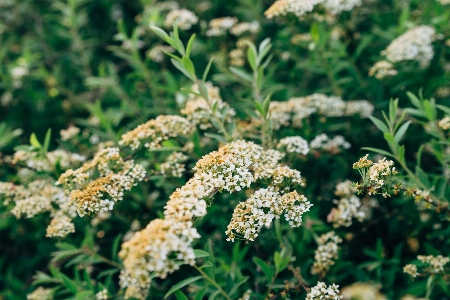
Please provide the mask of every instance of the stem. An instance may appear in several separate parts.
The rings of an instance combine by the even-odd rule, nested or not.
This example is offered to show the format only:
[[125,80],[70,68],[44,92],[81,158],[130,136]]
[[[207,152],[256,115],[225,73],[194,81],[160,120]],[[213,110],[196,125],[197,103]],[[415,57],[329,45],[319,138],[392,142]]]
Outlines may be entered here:
[[195,76],[195,82],[199,88],[199,92],[206,102],[212,113],[212,118],[216,121],[219,126],[220,131],[224,134],[226,140],[228,141],[232,141],[233,139],[231,135],[228,132],[224,124],[223,120],[222,120],[218,117],[216,112],[213,109],[213,105],[210,103],[209,98],[207,94],[204,94],[204,92],[200,87],[200,81]]
[[212,284],[212,285],[216,287],[219,292],[220,290],[220,292],[227,300],[231,300],[230,296],[218,285],[216,281],[209,277],[203,270],[198,267],[194,265],[194,267],[204,278],[206,280]]

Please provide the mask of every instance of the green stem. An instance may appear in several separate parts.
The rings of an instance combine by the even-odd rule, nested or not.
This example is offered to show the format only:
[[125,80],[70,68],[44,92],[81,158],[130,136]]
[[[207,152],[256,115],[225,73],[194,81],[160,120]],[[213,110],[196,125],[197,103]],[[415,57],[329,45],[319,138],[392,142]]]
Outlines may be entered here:
[[200,93],[206,102],[212,113],[212,118],[216,121],[219,126],[220,131],[224,134],[226,140],[228,141],[232,141],[233,139],[231,135],[228,132],[224,124],[223,120],[220,119],[217,115],[216,111],[213,110],[213,106],[212,103],[210,103],[208,95],[204,93],[204,92],[200,87],[200,81],[199,81],[196,76],[194,82],[196,83],[199,88]]
[[216,281],[208,276],[203,270],[198,267],[194,265],[194,267],[204,278],[206,280],[212,284],[212,285],[216,287],[219,292],[228,300],[231,300],[230,296],[220,287]]

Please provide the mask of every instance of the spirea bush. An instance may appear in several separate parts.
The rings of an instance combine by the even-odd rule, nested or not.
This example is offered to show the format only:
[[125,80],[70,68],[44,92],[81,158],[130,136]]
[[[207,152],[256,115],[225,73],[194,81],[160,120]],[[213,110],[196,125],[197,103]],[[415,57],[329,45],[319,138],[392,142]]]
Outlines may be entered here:
[[302,299],[313,300],[450,299],[450,2],[446,0],[278,0],[184,1],[0,0],[0,289],[0,299],[48,300],[53,299]]

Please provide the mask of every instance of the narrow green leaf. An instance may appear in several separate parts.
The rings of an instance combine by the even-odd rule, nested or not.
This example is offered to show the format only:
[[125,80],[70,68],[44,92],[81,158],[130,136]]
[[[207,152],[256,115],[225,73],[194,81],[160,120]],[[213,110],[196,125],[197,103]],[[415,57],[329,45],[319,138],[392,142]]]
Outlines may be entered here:
[[425,114],[429,121],[434,122],[436,118],[436,107],[432,105],[431,101],[425,100],[423,103]]
[[262,115],[260,116],[264,116],[264,110],[262,106],[259,102],[255,101],[254,102],[254,103],[256,110]]
[[421,103],[421,102],[417,96],[416,96],[412,93],[408,91],[407,93],[406,91],[406,93],[412,104],[416,107],[421,110],[423,109]]
[[255,53],[253,48],[249,47],[247,51],[247,58],[250,65],[253,71],[257,71],[256,70],[258,66],[256,53]]
[[397,109],[398,99],[394,100],[392,100],[390,101],[389,110],[389,116],[390,124],[394,124],[396,119],[397,111]]
[[30,137],[30,145],[31,145],[35,148],[39,149],[43,147],[42,146],[38,140],[35,134],[36,133],[32,133]]
[[274,274],[274,270],[265,262],[259,258],[257,257],[253,257],[253,259],[254,263],[258,265],[261,269],[266,277],[268,282],[271,282],[273,278]]
[[171,39],[167,33],[162,29],[156,26],[152,25],[150,27],[152,31],[156,34],[163,40],[167,42]]
[[193,81],[194,81],[194,79],[189,71],[184,67],[182,63],[173,59],[171,59],[172,64],[179,70],[187,77]]
[[206,287],[203,287],[199,292],[198,290],[197,296],[196,294],[195,300],[203,300],[204,298],[204,296],[206,292]]
[[195,68],[193,63],[189,57],[185,56],[182,59],[182,63],[183,65],[186,69],[192,76],[194,79],[195,77]]
[[194,277],[188,278],[176,284],[165,294],[164,299],[165,299],[173,293],[178,290],[184,287],[185,286],[190,284],[203,278],[202,276],[198,276]]
[[92,291],[80,291],[82,292],[78,292],[75,296],[75,300],[83,300],[92,298],[94,296],[94,292]]
[[194,249],[195,258],[200,258],[209,256],[209,253],[205,251],[198,249]]
[[253,78],[252,76],[241,69],[235,67],[231,67],[229,68],[232,73],[236,75],[242,79],[243,79],[249,82],[253,82]]
[[281,271],[280,268],[282,262],[282,258],[281,254],[277,251],[276,251],[274,256],[274,260],[276,271],[278,274]]
[[384,133],[389,132],[389,128],[379,119],[375,117],[371,116],[370,115],[370,120],[374,123],[376,127]]
[[376,148],[366,147],[364,147],[360,149],[365,150],[366,150],[381,154],[386,156],[393,157],[394,157],[394,155],[384,150]]
[[272,46],[270,38],[267,38],[261,42],[259,46],[258,59],[258,64],[262,63],[261,62],[270,50],[272,47]]
[[193,34],[189,40],[186,48],[186,55],[189,59],[191,52],[192,48],[196,35],[197,34]]
[[395,142],[398,144],[406,132],[408,128],[411,123],[411,121],[408,121],[402,125],[396,133],[394,137]]
[[178,290],[175,293],[176,299],[179,300],[189,300],[189,298],[182,292]]
[[250,277],[246,277],[248,276],[245,277],[241,280],[235,284],[234,284],[232,288],[228,294],[231,296],[237,292],[239,287],[246,282],[247,282]]
[[446,106],[442,105],[437,105],[435,106],[446,113],[446,114],[450,115],[450,108]]
[[388,143],[393,145],[396,144],[394,138],[395,137],[391,134],[387,132],[385,134],[384,132],[384,137],[385,139]]
[[204,81],[205,82],[211,67],[212,63],[214,59],[214,57],[211,57],[211,58],[208,63],[207,67],[205,69],[202,77],[202,81]]
[[65,275],[61,273],[60,275],[63,282],[63,284],[68,290],[74,294],[76,294],[78,291],[78,287],[76,283],[68,277]]
[[49,148],[51,137],[51,131],[50,127],[47,131],[44,141],[44,145],[43,149],[44,153],[47,153]]
[[415,169],[416,173],[416,175],[419,179],[422,184],[427,188],[430,188],[431,186],[430,182],[426,173],[422,170],[420,166],[417,165]]

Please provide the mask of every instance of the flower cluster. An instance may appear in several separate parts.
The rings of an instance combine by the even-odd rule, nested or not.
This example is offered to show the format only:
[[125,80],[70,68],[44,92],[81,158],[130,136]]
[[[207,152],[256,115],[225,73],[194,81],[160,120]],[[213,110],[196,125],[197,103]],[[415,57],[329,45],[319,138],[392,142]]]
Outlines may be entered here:
[[386,160],[386,158],[380,159],[377,163],[373,163],[372,161],[368,159],[368,154],[359,159],[359,161],[353,164],[353,168],[359,171],[363,179],[363,183],[356,183],[355,186],[359,194],[363,193],[366,189],[370,195],[378,194],[381,188],[381,193],[385,198],[390,196],[391,193],[397,194],[400,189],[400,184],[393,184],[394,176],[398,174],[398,172],[394,166],[394,162],[391,160]]
[[324,133],[315,137],[310,143],[311,150],[312,149],[320,150],[328,152],[332,154],[336,154],[341,152],[341,149],[348,149],[352,146],[346,141],[345,141],[344,137],[339,135],[334,137],[331,139]]
[[445,257],[441,255],[435,256],[430,255],[426,256],[420,255],[416,258],[419,260],[423,263],[425,263],[429,265],[428,271],[431,273],[439,273],[444,271],[444,267],[449,261],[450,263],[450,259],[449,257]]
[[414,60],[418,61],[421,67],[424,68],[428,66],[434,54],[432,43],[436,38],[436,34],[435,29],[429,26],[421,25],[411,29],[390,43],[390,45],[380,54],[386,56],[387,60],[394,63],[409,60]]
[[[97,152],[92,161],[86,163],[76,170],[70,169],[61,175],[57,183],[63,185],[66,191],[70,193],[70,199],[75,205],[80,216],[87,214],[94,214],[100,211],[105,211],[112,210],[115,202],[122,200],[124,195],[124,191],[129,190],[145,177],[146,172],[142,165],[135,164],[133,160],[126,161],[120,156],[118,148],[106,148]],[[98,173],[99,177],[95,178]]]
[[180,152],[174,152],[167,158],[165,162],[160,165],[160,169],[162,174],[166,176],[178,177],[178,178],[182,177],[182,176],[186,169],[185,168],[185,164],[183,164],[188,158],[187,156]]
[[77,127],[72,125],[70,125],[67,129],[63,130],[60,131],[61,139],[63,141],[67,141],[71,139],[77,135],[80,131],[81,130]]
[[[201,237],[193,226],[193,219],[204,216],[206,212],[207,203],[209,203],[216,192],[225,190],[229,192],[238,191],[248,186],[258,178],[255,171],[270,179],[273,173],[267,170],[264,174],[263,167],[272,164],[279,168],[273,161],[277,161],[277,151],[272,151],[271,154],[263,155],[265,151],[259,146],[251,142],[237,141],[226,145],[200,159],[194,168],[195,174],[185,185],[174,192],[165,206],[164,219],[156,219],[150,222],[145,229],[136,232],[132,238],[124,243],[119,254],[123,261],[125,267],[120,276],[121,286],[126,289],[126,298],[135,297],[143,300],[147,295],[150,284],[150,273],[154,273],[158,277],[163,277],[179,268],[180,264],[195,264],[195,259],[194,251],[191,246],[193,240]],[[301,206],[302,197],[291,196],[293,197],[286,197],[281,205],[287,209],[292,206],[293,212],[285,212],[285,217],[294,224],[298,224]]]
[[104,289],[102,290],[97,293],[96,294],[96,299],[99,300],[107,300],[109,298],[108,295],[108,290],[106,289]]
[[341,198],[338,202],[337,208],[333,208],[328,218],[331,223],[332,221],[335,228],[343,226],[348,227],[352,224],[353,217],[360,222],[364,220],[366,216],[364,212],[360,210],[361,204],[360,199],[356,196],[353,195],[348,198]]
[[308,96],[292,98],[287,101],[280,102],[278,101],[271,101],[269,110],[274,129],[278,129],[282,126],[286,126],[301,127],[303,119],[307,118],[314,113],[327,117],[335,117],[350,116],[358,114],[362,117],[369,117],[372,113],[374,109],[373,105],[369,102],[365,100],[343,101],[341,97],[333,96],[327,96],[323,94],[313,94]]
[[16,164],[19,163],[23,163],[29,168],[35,170],[39,172],[44,171],[48,172],[52,171],[57,161],[62,169],[66,169],[78,165],[86,160],[85,157],[75,153],[70,153],[66,151],[62,150],[57,150],[49,152],[44,155],[34,151],[27,151],[19,150],[14,153],[12,163]]
[[143,142],[146,149],[155,149],[160,147],[162,142],[170,138],[190,134],[194,129],[190,121],[180,116],[172,115],[162,115],[138,126],[134,129],[122,135],[121,140],[118,144],[125,145],[129,145],[134,150],[138,149]]
[[354,194],[358,191],[353,186],[351,180],[346,180],[336,185],[335,195],[339,196],[341,200],[334,200],[333,202],[337,204],[337,208],[332,209],[327,218],[328,222],[332,222],[334,227],[337,228],[343,226],[347,227],[351,225],[353,218],[361,222],[369,218],[373,208],[378,206],[378,202],[374,198],[364,199],[362,201]]
[[403,268],[403,272],[410,275],[413,278],[417,277],[419,275],[418,270],[416,265],[412,264],[408,264]]
[[336,262],[334,262],[338,257],[338,251],[339,249],[338,244],[342,242],[342,239],[336,235],[334,231],[332,231],[327,233],[320,236],[318,240],[319,246],[317,250],[316,248],[315,255],[315,261],[312,267],[311,272],[313,274],[317,274],[323,277],[327,273],[329,269]]
[[446,130],[450,129],[450,117],[448,116],[445,117],[438,122],[439,129],[440,127],[442,130]]
[[15,185],[11,183],[0,182],[0,196],[3,200],[3,205],[15,204],[10,212],[18,219],[22,217],[31,218],[39,214],[49,212],[52,219],[50,224],[47,228],[47,237],[64,237],[70,233],[75,232],[75,228],[72,220],[76,215],[75,207],[71,206],[69,198],[65,196],[64,192],[61,188],[54,186],[50,181],[39,179],[31,182],[26,185]]
[[286,152],[289,153],[298,153],[304,155],[306,155],[309,151],[309,146],[307,141],[301,137],[299,136],[294,136],[290,137],[287,137],[280,140],[277,146],[277,148],[286,148]]
[[[194,125],[198,125],[203,130],[210,128],[212,125],[210,120],[213,114],[212,107],[216,106],[215,112],[217,117],[226,121],[227,122],[231,122],[236,113],[226,102],[223,102],[220,96],[220,92],[218,87],[213,86],[211,82],[207,82],[205,85],[208,98],[207,100],[194,94],[190,94],[185,106],[185,108],[180,111],[183,115],[186,115],[187,120],[191,121]],[[197,94],[199,94],[199,88],[197,84],[192,86],[192,91]]]
[[177,22],[178,27],[183,30],[187,30],[191,29],[192,26],[198,23],[198,17],[192,12],[188,10],[183,8],[184,9],[175,9],[170,11],[166,16],[165,22],[165,26],[170,28],[174,26],[175,22]]
[[53,218],[50,223],[46,230],[46,237],[64,237],[71,233],[75,232],[75,226],[72,221],[72,219],[63,214],[59,214]]
[[340,296],[339,287],[338,285],[333,284],[329,286],[322,282],[318,282],[316,286],[312,287],[310,291],[307,295],[305,300],[338,300],[342,299],[342,296]]
[[315,7],[319,5],[323,7],[327,12],[333,15],[339,14],[343,11],[350,11],[355,7],[361,5],[361,0],[295,0],[277,0],[265,13],[266,18],[271,18],[292,13],[299,17],[301,17],[308,13],[313,11]]
[[42,287],[39,287],[30,294],[27,295],[27,300],[52,300],[53,298],[53,293],[52,289],[46,289]]
[[383,79],[387,77],[396,76],[399,72],[394,68],[393,64],[385,60],[382,60],[377,62],[373,65],[369,71],[369,76],[373,76],[378,79]]
[[241,22],[236,24],[231,28],[230,33],[236,36],[240,36],[247,32],[252,33],[257,33],[260,29],[260,25],[258,21],[253,21],[251,22]]
[[348,286],[347,286],[341,290],[341,294],[344,300],[387,300],[386,296],[380,293],[380,286],[375,285],[367,283],[358,282]]
[[228,237],[227,240],[232,241],[237,237],[241,237],[246,240],[254,241],[263,226],[270,227],[273,219],[279,219],[282,214],[293,228],[301,225],[302,219],[302,214],[308,211],[312,205],[307,200],[305,196],[299,195],[296,191],[289,193],[283,195],[270,185],[268,188],[258,190],[247,200],[238,204],[234,210],[231,222],[228,226],[226,233]]
[[223,17],[219,18],[213,19],[209,22],[209,28],[206,32],[206,36],[219,36],[224,35],[227,31],[228,30],[232,29],[238,21],[238,19],[234,17]]

